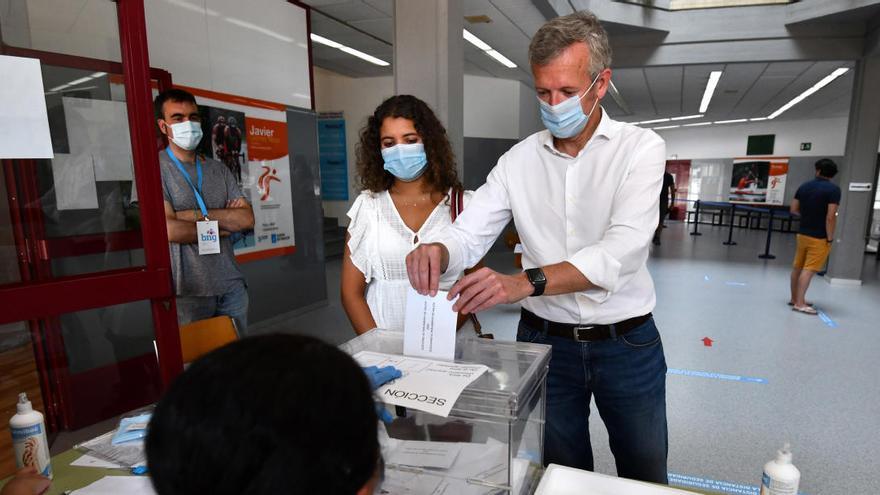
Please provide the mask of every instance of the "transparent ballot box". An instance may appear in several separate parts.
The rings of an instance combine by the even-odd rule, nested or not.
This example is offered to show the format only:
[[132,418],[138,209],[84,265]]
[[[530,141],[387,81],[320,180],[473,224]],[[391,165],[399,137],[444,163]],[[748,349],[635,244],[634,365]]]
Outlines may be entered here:
[[[546,382],[550,353],[550,346],[473,338],[459,340],[456,347],[455,364],[483,364],[489,369],[464,389],[446,417],[412,409],[383,404],[395,419],[389,424],[380,426],[380,441],[386,468],[381,492],[392,494],[450,494],[463,495],[506,494],[519,495],[533,492],[542,469]],[[352,357],[362,351],[399,355],[403,353],[403,334],[377,328],[339,346]]]

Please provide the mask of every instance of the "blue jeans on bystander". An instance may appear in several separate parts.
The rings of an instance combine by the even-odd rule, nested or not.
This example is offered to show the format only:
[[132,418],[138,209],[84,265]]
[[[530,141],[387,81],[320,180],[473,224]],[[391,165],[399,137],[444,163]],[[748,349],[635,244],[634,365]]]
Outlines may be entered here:
[[247,316],[249,300],[246,284],[242,281],[235,288],[224,294],[217,296],[177,296],[176,303],[179,324],[184,325],[191,322],[216,316],[227,315],[234,319],[240,336],[246,336],[247,326]]

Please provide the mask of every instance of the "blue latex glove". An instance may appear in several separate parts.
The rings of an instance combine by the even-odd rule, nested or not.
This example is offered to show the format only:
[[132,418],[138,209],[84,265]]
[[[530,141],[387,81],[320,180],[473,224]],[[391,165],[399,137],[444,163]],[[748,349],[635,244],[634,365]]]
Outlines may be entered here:
[[401,371],[393,366],[387,366],[380,368],[376,366],[371,366],[362,368],[369,379],[372,390],[376,390],[381,386],[388,382],[401,377],[402,375]]
[[[402,375],[401,371],[392,366],[388,366],[380,368],[376,366],[370,366],[362,368],[367,376],[372,390],[376,390],[381,386],[388,382],[401,377]],[[393,417],[383,404],[376,402],[376,412],[380,420],[389,425],[393,421]]]

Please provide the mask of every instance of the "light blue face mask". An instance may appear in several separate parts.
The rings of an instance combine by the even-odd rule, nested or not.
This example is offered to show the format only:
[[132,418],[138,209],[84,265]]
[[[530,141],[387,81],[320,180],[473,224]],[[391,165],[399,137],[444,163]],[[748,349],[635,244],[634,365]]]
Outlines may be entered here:
[[402,181],[410,182],[419,178],[427,168],[427,157],[422,143],[414,143],[412,144],[399,144],[392,147],[382,149],[381,152],[384,162],[384,169]]
[[598,103],[598,98],[591,109],[589,114],[585,114],[581,106],[580,101],[591,89],[599,77],[598,73],[591,84],[583,94],[577,97],[571,97],[555,105],[551,105],[538,98],[539,102],[542,121],[546,127],[554,137],[562,139],[570,138],[580,133],[585,127],[591,115]]
[[135,416],[122,418],[119,423],[118,429],[113,436],[111,442],[113,445],[117,445],[136,440],[140,440],[146,437],[148,425],[151,419],[152,412],[146,412]]

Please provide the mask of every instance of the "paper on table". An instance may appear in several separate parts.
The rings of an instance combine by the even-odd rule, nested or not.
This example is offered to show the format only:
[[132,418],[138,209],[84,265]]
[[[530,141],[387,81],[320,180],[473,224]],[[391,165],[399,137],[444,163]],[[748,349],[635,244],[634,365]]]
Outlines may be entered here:
[[385,403],[412,408],[444,417],[448,416],[454,404],[464,389],[488,370],[487,366],[476,364],[460,364],[366,351],[362,351],[352,356],[363,367],[376,365],[380,367],[392,365],[402,371],[402,377],[380,387],[375,391]]
[[463,443],[447,442],[417,441],[400,441],[397,446],[386,460],[390,464],[413,466],[448,470],[454,463],[462,448]]
[[71,492],[71,495],[116,495],[120,494],[133,495],[155,495],[156,493],[153,488],[150,478],[145,476],[107,476],[85,487]]
[[404,355],[424,357],[450,361],[454,360],[455,352],[457,318],[458,314],[451,309],[455,301],[447,301],[447,291],[439,291],[435,297],[419,295],[411,286],[407,292],[406,309],[404,327]]
[[92,155],[87,153],[79,154],[55,154],[52,163],[52,168],[56,201],[57,210],[94,209],[98,208],[98,202]]
[[72,462],[70,465],[80,467],[103,468],[124,468],[120,464],[105,460],[88,454],[84,454]]
[[52,158],[53,152],[40,64],[39,59],[7,56],[0,55],[0,72],[3,76],[0,86],[0,106],[3,110],[3,117],[0,121],[0,158]]
[[133,441],[118,445],[113,445],[112,440],[115,430],[77,445],[74,447],[78,450],[84,451],[95,456],[109,461],[116,462],[126,467],[130,467],[145,464],[146,460],[144,441]]

